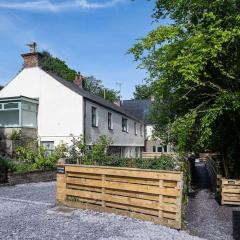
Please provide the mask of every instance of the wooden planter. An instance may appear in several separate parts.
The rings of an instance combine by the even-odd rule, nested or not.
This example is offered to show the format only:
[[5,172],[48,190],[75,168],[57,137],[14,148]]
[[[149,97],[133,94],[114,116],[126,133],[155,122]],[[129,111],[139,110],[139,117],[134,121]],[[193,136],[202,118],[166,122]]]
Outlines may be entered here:
[[223,178],[221,180],[221,204],[224,205],[240,205],[240,180],[227,179]]
[[57,200],[58,204],[85,209],[115,213],[158,223],[167,226],[179,229],[181,228],[181,212],[182,198],[183,176],[182,172],[160,171],[144,170],[128,168],[101,167],[95,166],[68,165],[58,166],[57,183]]

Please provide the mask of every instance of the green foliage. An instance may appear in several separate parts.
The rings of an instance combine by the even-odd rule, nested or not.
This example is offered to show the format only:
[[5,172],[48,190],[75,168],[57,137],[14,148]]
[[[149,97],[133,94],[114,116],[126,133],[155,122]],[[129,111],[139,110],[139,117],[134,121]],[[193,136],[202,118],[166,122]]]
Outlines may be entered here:
[[78,137],[77,138],[72,135],[72,143],[69,149],[68,154],[68,161],[69,163],[73,163],[82,164],[82,161],[86,160],[88,155],[88,149],[84,141],[84,137],[82,135]]
[[97,79],[93,76],[88,76],[90,77],[85,77],[84,80],[83,88],[88,91],[103,98],[104,98],[109,101],[114,102],[114,101],[119,99],[119,91],[117,91],[113,89],[109,89],[104,87],[102,81]]
[[37,169],[42,169],[40,170],[49,169],[54,169],[57,163],[57,162],[60,158],[64,158],[66,157],[68,152],[68,148],[66,144],[60,144],[60,145],[56,147],[54,151],[50,154],[47,151],[47,150],[42,147],[40,147],[36,150],[35,150],[30,147],[17,147],[16,150],[16,159],[17,161],[13,170],[17,172],[24,172],[31,171]]
[[8,171],[14,171],[16,170],[16,166],[12,160],[2,156],[0,156],[0,169],[8,169]]
[[102,166],[123,167],[129,167],[145,169],[174,170],[178,168],[177,161],[173,157],[164,155],[158,158],[150,159],[140,159],[142,158],[133,159],[123,158],[119,156],[112,155],[108,155],[108,150],[109,146],[114,142],[108,137],[102,134],[96,141],[91,148],[86,145],[82,136],[75,138],[77,137],[72,136],[72,145],[68,146],[65,144],[61,144],[58,146],[50,153],[42,147],[39,147],[36,151],[29,147],[18,147],[16,150],[16,162],[11,161],[13,164],[13,166],[8,165],[8,167],[17,172],[24,172],[31,171],[37,169],[45,170],[46,169],[54,169],[57,163],[60,158],[65,158],[67,163],[73,164],[96,165]]
[[42,54],[41,63],[40,63],[42,68],[46,71],[52,72],[66,80],[71,81],[73,81],[74,80],[76,75],[77,75],[77,71],[74,70],[68,67],[68,65],[62,60],[58,58],[52,56],[49,52],[43,51]]
[[135,90],[133,94],[134,95],[134,99],[141,100],[147,99],[151,99],[152,95],[152,89],[150,85],[148,84],[140,84],[142,85],[137,85],[135,86]]
[[[77,71],[72,69],[62,60],[58,58],[54,57],[49,53],[45,51],[43,51],[40,66],[46,71],[52,72],[53,73],[62,78],[69,81],[73,81],[78,73]],[[85,90],[90,92],[101,97],[105,97],[105,99],[113,102],[113,101],[118,99],[119,97],[119,92],[113,89],[109,89],[104,87],[102,81],[97,79],[93,76],[88,76],[90,77],[84,77],[83,87]]]
[[110,145],[113,143],[111,139],[108,137],[104,135],[101,135],[93,145],[92,148],[92,159],[96,161],[100,162],[104,161],[104,159],[107,155],[107,151]]
[[178,151],[185,152],[192,151],[199,152],[205,150],[220,152],[223,157],[226,177],[240,177],[240,113],[239,108],[240,102],[240,1],[226,1],[222,0],[204,1],[171,0],[167,1],[157,0],[153,18],[157,21],[165,17],[171,18],[172,23],[168,25],[161,25],[137,42],[130,51],[140,63],[139,67],[147,70],[156,101],[151,117],[156,126],[155,133],[167,141],[177,142]]
[[22,134],[21,130],[14,130],[16,129],[12,130],[10,137],[11,140],[20,140],[22,135]]
[[30,147],[22,147],[18,146],[20,147],[16,147],[16,159],[20,161],[21,162],[28,164],[31,164],[35,162],[35,158],[37,157],[37,152],[35,151]]

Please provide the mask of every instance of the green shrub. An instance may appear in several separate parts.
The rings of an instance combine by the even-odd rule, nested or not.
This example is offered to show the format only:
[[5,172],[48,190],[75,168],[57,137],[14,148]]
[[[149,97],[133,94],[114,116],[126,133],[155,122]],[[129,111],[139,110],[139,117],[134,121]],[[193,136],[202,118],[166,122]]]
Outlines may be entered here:
[[38,153],[36,152],[38,151],[34,151],[31,147],[17,147],[16,150],[16,157],[18,161],[19,159],[19,161],[24,163],[33,164],[35,161],[35,159]]
[[8,169],[8,171],[12,172],[16,171],[16,165],[13,161],[13,160],[6,158],[2,156],[0,156],[0,169],[3,168]]
[[14,130],[16,129],[12,130],[11,134],[10,135],[10,140],[20,140],[22,135],[22,134],[21,130]]
[[19,173],[32,172],[30,171],[36,170],[36,169],[33,164],[25,163],[22,162],[15,165],[15,167],[14,172]]

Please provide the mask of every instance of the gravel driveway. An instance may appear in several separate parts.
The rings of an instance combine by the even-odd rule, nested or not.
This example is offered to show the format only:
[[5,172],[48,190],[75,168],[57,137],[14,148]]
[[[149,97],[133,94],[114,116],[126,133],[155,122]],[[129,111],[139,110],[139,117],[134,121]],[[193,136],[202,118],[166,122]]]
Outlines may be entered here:
[[222,206],[216,201],[215,196],[210,190],[210,179],[204,163],[196,163],[195,180],[196,188],[194,193],[190,196],[187,211],[186,217],[187,223],[187,228],[192,234],[211,240],[240,240],[240,207]]
[[42,239],[46,240],[59,239],[64,240],[72,239],[93,240],[97,239],[114,240],[156,240],[197,240],[201,238],[191,236],[185,232],[175,230],[148,222],[146,222],[112,214],[97,213],[92,211],[57,208],[55,206],[55,182],[48,182],[46,183],[40,183],[19,185],[10,187],[0,187],[0,239],[8,240],[35,239]]

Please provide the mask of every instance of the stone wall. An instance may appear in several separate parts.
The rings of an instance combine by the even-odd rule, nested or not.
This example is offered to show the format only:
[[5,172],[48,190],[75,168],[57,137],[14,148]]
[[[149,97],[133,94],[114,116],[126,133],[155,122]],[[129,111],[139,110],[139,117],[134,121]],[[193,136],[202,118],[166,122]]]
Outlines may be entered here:
[[35,171],[24,173],[8,173],[8,181],[10,185],[23,184],[27,183],[38,182],[51,181],[56,180],[56,171],[54,170],[35,170]]
[[[20,146],[24,147],[29,146],[33,148],[36,148],[37,144],[37,129],[31,128],[0,128],[0,155],[6,155],[12,157],[14,157],[16,147]],[[11,139],[11,135],[13,131],[20,131],[21,129],[21,139],[19,140],[13,140]]]

